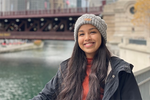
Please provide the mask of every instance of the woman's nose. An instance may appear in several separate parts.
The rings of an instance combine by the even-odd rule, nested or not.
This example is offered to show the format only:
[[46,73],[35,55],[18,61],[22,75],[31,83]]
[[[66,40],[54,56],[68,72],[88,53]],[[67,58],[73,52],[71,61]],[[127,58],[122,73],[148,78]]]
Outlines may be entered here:
[[90,40],[91,38],[90,34],[86,34],[85,36],[85,40]]

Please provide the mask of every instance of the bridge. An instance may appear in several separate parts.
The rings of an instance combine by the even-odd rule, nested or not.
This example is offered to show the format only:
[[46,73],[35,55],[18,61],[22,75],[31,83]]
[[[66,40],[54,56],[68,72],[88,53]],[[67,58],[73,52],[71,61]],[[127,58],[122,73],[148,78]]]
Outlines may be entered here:
[[103,0],[102,6],[98,7],[73,8],[65,9],[54,9],[46,10],[20,11],[1,12],[0,13],[0,39],[45,39],[64,40],[73,40],[73,34],[74,24],[78,17],[85,13],[91,13],[96,15],[100,15],[101,14],[103,10],[103,5],[104,7],[105,3]]

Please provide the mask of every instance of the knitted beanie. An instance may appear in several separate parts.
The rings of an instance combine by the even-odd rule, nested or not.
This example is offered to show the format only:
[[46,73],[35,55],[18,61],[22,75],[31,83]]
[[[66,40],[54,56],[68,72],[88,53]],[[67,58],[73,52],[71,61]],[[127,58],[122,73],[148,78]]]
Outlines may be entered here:
[[105,40],[107,43],[107,36],[106,29],[107,31],[107,26],[104,20],[102,19],[100,19],[102,18],[93,14],[84,14],[78,18],[75,24],[74,31],[74,36],[75,42],[77,37],[78,31],[81,25],[86,24],[90,24],[94,26],[98,29],[102,36]]

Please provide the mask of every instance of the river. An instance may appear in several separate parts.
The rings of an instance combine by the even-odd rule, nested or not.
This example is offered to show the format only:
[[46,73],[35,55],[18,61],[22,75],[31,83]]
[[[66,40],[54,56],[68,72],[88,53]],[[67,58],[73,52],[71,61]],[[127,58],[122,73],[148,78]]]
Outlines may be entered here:
[[27,100],[32,98],[40,92],[48,81],[54,76],[58,68],[60,63],[64,60],[70,57],[73,49],[74,43],[74,41],[62,41],[46,40],[43,48],[39,49],[23,51],[10,53],[6,53],[0,54],[0,100]]

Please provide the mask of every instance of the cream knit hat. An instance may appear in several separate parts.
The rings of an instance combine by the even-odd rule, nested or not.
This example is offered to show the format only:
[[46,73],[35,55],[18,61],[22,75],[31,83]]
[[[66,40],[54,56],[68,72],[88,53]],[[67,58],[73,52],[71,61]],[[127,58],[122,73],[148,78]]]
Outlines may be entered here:
[[86,24],[90,24],[94,26],[98,29],[102,36],[105,40],[107,43],[107,36],[106,29],[107,31],[107,26],[104,20],[102,19],[100,19],[102,18],[93,14],[84,14],[78,18],[75,24],[74,31],[74,38],[76,42],[76,38],[78,33],[78,29],[79,29],[81,25]]

